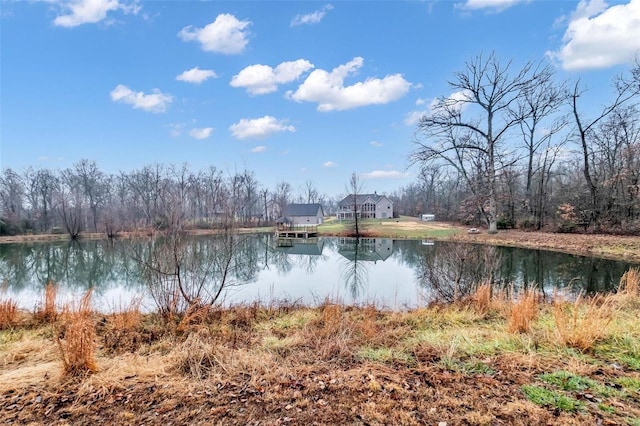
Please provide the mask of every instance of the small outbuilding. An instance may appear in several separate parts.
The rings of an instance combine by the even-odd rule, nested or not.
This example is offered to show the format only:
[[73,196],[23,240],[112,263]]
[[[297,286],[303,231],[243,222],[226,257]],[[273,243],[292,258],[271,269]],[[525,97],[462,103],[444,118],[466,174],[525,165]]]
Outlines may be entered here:
[[323,223],[324,213],[322,206],[316,203],[314,204],[288,204],[285,209],[284,215],[276,221],[279,224],[293,226],[311,226],[318,225]]

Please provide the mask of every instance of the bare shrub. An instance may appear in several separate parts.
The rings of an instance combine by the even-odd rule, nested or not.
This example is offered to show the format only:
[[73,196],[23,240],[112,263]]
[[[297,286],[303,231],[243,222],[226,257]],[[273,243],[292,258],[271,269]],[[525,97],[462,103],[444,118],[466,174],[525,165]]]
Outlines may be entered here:
[[598,295],[587,299],[579,295],[573,303],[563,301],[554,296],[554,309],[553,313],[557,331],[557,335],[561,343],[567,346],[575,348],[585,352],[593,348],[594,344],[605,336],[606,329],[613,319],[615,312],[615,295]]
[[523,291],[515,302],[511,306],[508,321],[508,330],[512,333],[528,333],[531,329],[531,323],[536,318],[538,313],[539,297],[538,290],[534,287]]
[[76,376],[83,375],[97,371],[97,364],[95,356],[96,348],[96,336],[95,323],[92,317],[91,302],[92,290],[89,290],[80,300],[77,305],[71,303],[64,306],[61,318],[61,323],[57,328],[56,339],[62,358],[65,375]]

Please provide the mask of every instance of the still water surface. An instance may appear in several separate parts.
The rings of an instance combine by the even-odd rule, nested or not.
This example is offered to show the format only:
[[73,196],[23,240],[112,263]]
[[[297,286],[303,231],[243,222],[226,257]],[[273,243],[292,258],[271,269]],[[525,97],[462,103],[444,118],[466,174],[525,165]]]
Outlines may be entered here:
[[[607,291],[614,290],[624,272],[635,265],[623,262],[534,250],[455,243],[407,240],[376,239],[325,238],[287,244],[283,247],[269,234],[242,236],[233,258],[231,270],[221,301],[228,304],[289,300],[314,305],[328,298],[350,304],[374,303],[380,307],[400,309],[423,305],[433,300],[450,301],[471,291],[474,283],[488,279],[497,286],[526,286],[537,284],[549,298],[556,288],[568,293]],[[96,309],[108,311],[127,305],[134,296],[142,297],[144,310],[152,311],[157,309],[149,295],[147,280],[138,261],[140,254],[151,251],[154,244],[148,241],[100,241],[17,244],[0,245],[0,278],[6,283],[5,295],[17,299],[21,308],[32,309],[40,303],[44,287],[49,280],[59,284],[61,299],[71,298],[93,287]],[[189,238],[190,253],[204,253],[217,251],[216,237]],[[220,277],[212,276],[207,284],[214,293]]]

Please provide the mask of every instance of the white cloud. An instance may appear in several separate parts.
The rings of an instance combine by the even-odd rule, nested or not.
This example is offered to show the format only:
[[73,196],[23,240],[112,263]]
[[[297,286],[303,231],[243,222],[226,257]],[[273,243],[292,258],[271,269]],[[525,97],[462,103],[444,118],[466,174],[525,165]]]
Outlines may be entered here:
[[287,91],[287,97],[298,102],[315,102],[319,104],[317,110],[323,112],[335,110],[345,110],[375,104],[385,104],[398,99],[405,95],[411,87],[410,83],[403,78],[401,74],[388,75],[382,79],[372,78],[367,79],[363,82],[358,82],[349,86],[344,86],[344,79],[348,76],[355,73],[363,64],[363,58],[357,57],[351,61],[335,68],[330,72],[320,69],[313,70],[295,92]]
[[551,57],[560,61],[565,70],[580,70],[610,67],[619,64],[630,62],[640,51],[640,0],[631,0],[626,4],[615,5],[610,7],[603,0],[581,0],[569,21],[563,39],[563,45],[558,51],[546,53]]
[[502,11],[519,3],[529,2],[531,0],[467,0],[466,2],[458,5],[460,7],[464,9],[478,10],[479,9],[491,9],[498,12]]
[[376,141],[371,141],[370,144],[375,147],[382,147],[383,145],[383,143]]
[[218,78],[217,74],[212,70],[202,70],[197,67],[191,69],[183,72],[180,75],[176,76],[176,80],[187,82],[195,84],[199,84],[206,80],[210,78]]
[[236,75],[232,79],[230,83],[231,87],[242,87],[246,88],[247,92],[254,95],[258,95],[270,93],[276,91],[278,85],[290,82],[296,80],[304,73],[315,66],[307,60],[299,59],[295,61],[284,62],[278,65],[275,69],[267,65],[258,64],[249,66],[243,69]]
[[326,161],[328,162],[324,162],[322,166],[326,168],[332,168],[337,166],[337,164],[332,161]]
[[407,126],[413,126],[417,124],[423,116],[427,114],[429,112],[425,110],[415,110],[417,111],[412,111],[408,113],[405,117],[404,122]]
[[231,55],[242,53],[248,43],[249,32],[247,27],[251,24],[251,21],[241,21],[231,14],[221,14],[216,17],[215,21],[202,28],[196,28],[192,26],[188,26],[182,29],[177,35],[184,41],[199,41],[203,50],[213,52]]
[[325,16],[328,11],[333,9],[333,6],[331,4],[327,4],[320,9],[313,12],[309,14],[300,15],[296,15],[291,22],[290,26],[293,27],[308,24],[316,24],[320,22]]
[[[469,98],[471,95],[469,91],[462,90],[451,94],[447,98],[434,99],[430,102],[427,109],[421,110],[417,110],[410,112],[405,116],[404,123],[410,126],[416,125],[423,116],[433,114],[440,107],[459,111],[463,111],[469,104]],[[415,102],[417,106],[421,106],[425,104],[427,100],[419,99]]]
[[165,112],[169,104],[173,101],[173,97],[168,94],[164,94],[158,89],[153,89],[151,94],[145,94],[142,92],[135,92],[126,86],[121,84],[110,92],[111,99],[115,102],[119,102],[132,105],[135,109],[142,109],[149,112],[158,113]]
[[361,174],[360,177],[364,179],[399,179],[406,178],[410,176],[408,173],[404,173],[397,171],[390,171],[376,170],[371,172]]
[[261,153],[266,151],[266,146],[257,146],[252,149],[251,150],[252,153]]
[[210,127],[206,127],[208,128],[194,128],[190,130],[189,135],[194,138],[197,139],[201,140],[210,137],[214,129]]
[[77,0],[59,1],[57,0],[52,2],[56,4],[61,8],[62,13],[55,18],[53,22],[55,26],[69,27],[73,27],[88,23],[97,23],[106,19],[109,12],[120,10],[125,13],[137,14],[142,7],[136,2],[126,4],[122,3],[118,0]]
[[271,116],[265,115],[264,117],[253,119],[242,119],[237,123],[231,125],[229,129],[234,137],[238,139],[255,138],[263,138],[275,133],[282,132],[295,132],[295,127],[291,125],[287,125],[285,120],[278,120]]

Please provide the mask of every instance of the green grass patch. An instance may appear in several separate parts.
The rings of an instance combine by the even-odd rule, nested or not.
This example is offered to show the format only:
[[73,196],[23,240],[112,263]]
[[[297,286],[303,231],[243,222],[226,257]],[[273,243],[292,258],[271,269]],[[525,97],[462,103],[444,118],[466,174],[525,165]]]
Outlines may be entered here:
[[[404,216],[400,218],[386,219],[360,219],[358,223],[359,229],[361,233],[369,236],[394,238],[413,239],[445,239],[459,232],[456,228],[442,228],[431,223],[421,222],[414,218]],[[333,218],[327,220],[322,224],[318,226],[319,233],[323,235],[341,235],[354,232],[355,226],[355,222],[351,220],[338,221],[337,219]],[[402,227],[400,223],[411,223],[415,225],[410,228]],[[396,224],[401,226],[394,226]]]
[[615,414],[616,412],[615,408],[603,403],[598,403],[598,409],[599,409],[604,412],[610,414]]
[[609,361],[624,365],[628,368],[635,371],[640,371],[640,338],[628,335],[614,336],[598,344],[594,348],[594,354]]
[[595,380],[565,371],[558,371],[550,373],[546,373],[540,376],[540,379],[545,382],[558,387],[563,390],[573,392],[580,392],[588,390],[600,396],[607,397],[619,394],[619,392]]
[[439,363],[446,369],[450,371],[472,376],[475,375],[493,375],[495,372],[490,366],[476,359],[463,360],[459,360],[449,357],[444,357]]
[[370,361],[388,364],[401,363],[407,365],[413,364],[415,360],[411,355],[403,351],[393,348],[378,348],[364,347],[357,351],[357,355],[361,360]]
[[317,313],[312,310],[303,309],[303,310],[295,311],[285,315],[259,324],[257,328],[260,329],[283,330],[298,330],[304,328],[306,325],[317,317]]
[[640,379],[632,377],[620,377],[615,379],[615,383],[623,387],[625,391],[631,392],[640,393]]
[[627,421],[630,426],[640,426],[640,418],[627,418]]
[[523,385],[521,388],[527,399],[537,405],[549,407],[563,411],[574,412],[584,409],[584,404],[576,399],[569,397],[557,392],[549,390],[545,388],[533,385]]

